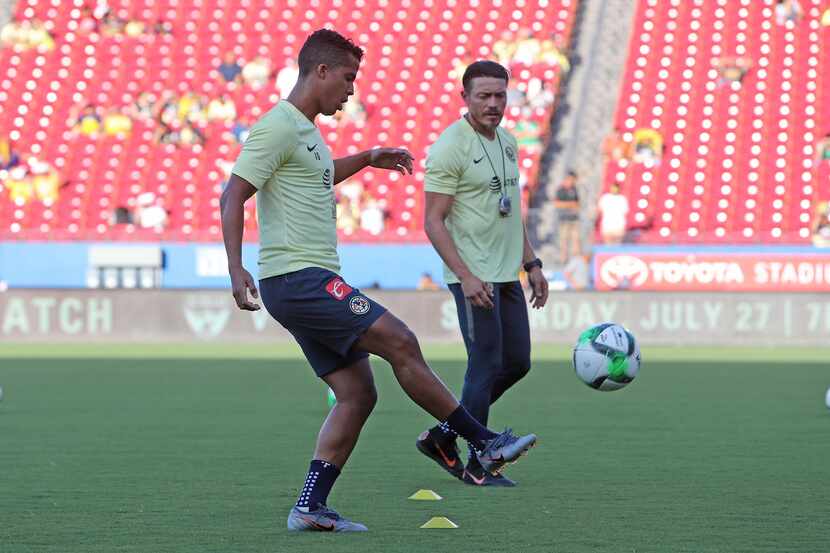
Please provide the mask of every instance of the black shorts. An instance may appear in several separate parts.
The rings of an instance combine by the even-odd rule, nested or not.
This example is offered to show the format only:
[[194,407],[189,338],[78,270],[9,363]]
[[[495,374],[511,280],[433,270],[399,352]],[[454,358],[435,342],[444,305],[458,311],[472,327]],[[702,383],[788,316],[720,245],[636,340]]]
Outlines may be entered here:
[[340,276],[326,269],[313,267],[286,274],[259,280],[261,298],[268,313],[294,336],[316,374],[320,377],[367,357],[368,353],[354,350],[354,342],[387,310],[347,284]]

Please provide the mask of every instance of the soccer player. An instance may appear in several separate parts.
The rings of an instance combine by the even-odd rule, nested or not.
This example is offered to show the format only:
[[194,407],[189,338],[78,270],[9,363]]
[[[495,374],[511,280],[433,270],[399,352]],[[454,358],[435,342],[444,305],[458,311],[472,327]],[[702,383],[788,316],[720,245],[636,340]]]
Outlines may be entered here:
[[[454,297],[468,358],[461,403],[483,426],[487,425],[490,406],[530,370],[530,340],[528,316],[524,293],[517,276],[522,265],[532,288],[530,302],[534,308],[543,308],[548,296],[548,283],[541,270],[542,265],[530,245],[520,211],[519,173],[516,138],[500,127],[506,106],[508,71],[493,61],[478,61],[467,67],[462,80],[467,113],[447,128],[430,149],[426,164],[425,189],[425,231],[445,264],[445,279]],[[417,448],[454,476],[469,484],[484,486],[514,486],[515,482],[498,473],[489,472],[474,454],[475,444],[469,446],[469,459],[465,468],[459,456],[454,429],[442,423],[421,434],[416,443]]]
[[[413,157],[406,150],[381,148],[334,160],[314,122],[318,113],[333,115],[352,96],[363,50],[333,30],[319,30],[310,35],[300,50],[298,62],[300,75],[290,95],[274,107],[252,127],[221,198],[222,227],[234,297],[240,310],[260,309],[247,293],[257,298],[259,293],[268,312],[295,337],[316,374],[334,391],[337,401],[322,426],[302,491],[287,520],[289,530],[336,531],[366,531],[366,526],[345,519],[327,505],[327,496],[355,446],[360,432],[375,404],[377,395],[367,353],[374,353],[387,360],[404,391],[427,412],[472,443],[483,466],[494,473],[517,458],[535,443],[535,435],[516,436],[509,430],[497,435],[478,423],[459,403],[424,361],[417,339],[404,323],[342,279],[336,245],[334,185],[368,166],[411,173]],[[260,235],[259,260],[259,290],[241,262],[244,202],[255,194]]]

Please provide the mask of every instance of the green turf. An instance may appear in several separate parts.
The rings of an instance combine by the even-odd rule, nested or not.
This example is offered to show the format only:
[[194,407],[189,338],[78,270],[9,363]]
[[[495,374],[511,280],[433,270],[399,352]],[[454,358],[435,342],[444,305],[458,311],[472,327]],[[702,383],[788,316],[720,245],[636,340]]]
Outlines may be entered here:
[[[472,489],[452,480],[416,453],[413,439],[431,421],[402,395],[385,363],[375,362],[380,402],[329,502],[373,531],[365,535],[288,535],[284,519],[303,479],[317,429],[325,413],[325,390],[291,348],[119,346],[115,347],[0,346],[0,384],[6,393],[0,408],[0,552],[29,552],[406,552],[740,552],[827,551],[830,543],[830,414],[822,401],[830,380],[826,363],[805,361],[825,357],[825,352],[807,352],[802,360],[793,353],[692,349],[696,362],[664,350],[644,350],[645,364],[638,380],[622,391],[603,395],[576,381],[562,349],[542,349],[530,375],[493,408],[492,426],[510,425],[539,433],[540,445],[508,473],[520,482],[518,489]],[[465,368],[458,348],[429,348],[436,369],[457,390]],[[432,515],[445,515],[461,526],[456,530],[418,530]],[[446,499],[439,502],[411,502],[405,498],[419,488],[433,489]]]

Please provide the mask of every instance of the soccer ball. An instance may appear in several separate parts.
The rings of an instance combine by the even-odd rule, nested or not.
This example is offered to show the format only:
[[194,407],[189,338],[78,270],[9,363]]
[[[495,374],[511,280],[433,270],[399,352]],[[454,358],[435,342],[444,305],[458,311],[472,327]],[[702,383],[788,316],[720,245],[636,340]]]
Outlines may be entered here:
[[595,325],[581,333],[573,351],[572,363],[577,376],[589,387],[602,391],[613,391],[623,388],[636,377],[641,363],[640,348],[633,335],[621,325],[609,322]]

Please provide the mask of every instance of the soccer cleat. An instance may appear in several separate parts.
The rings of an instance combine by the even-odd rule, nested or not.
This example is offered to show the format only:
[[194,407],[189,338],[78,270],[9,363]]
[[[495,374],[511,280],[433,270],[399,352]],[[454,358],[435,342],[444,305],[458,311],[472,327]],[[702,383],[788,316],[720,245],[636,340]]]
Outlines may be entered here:
[[367,527],[359,523],[350,521],[342,517],[335,511],[321,504],[315,510],[307,512],[303,512],[295,506],[291,509],[287,521],[287,526],[290,531],[314,531],[337,532],[363,532],[367,531]]
[[457,446],[454,440],[448,444],[442,445],[433,437],[429,430],[422,433],[416,442],[417,449],[426,456],[433,460],[446,471],[458,479],[462,479],[464,470],[464,466],[459,454]]
[[493,475],[479,467],[468,466],[464,471],[463,476],[463,482],[470,485],[479,486],[502,487],[512,487],[516,486],[516,482],[508,478],[501,474]]
[[497,475],[503,468],[505,464],[514,462],[530,448],[534,446],[536,441],[536,436],[532,434],[521,436],[514,435],[511,429],[507,428],[506,430],[494,438],[485,442],[485,448],[480,452],[476,451],[476,457],[484,470],[493,475]]

